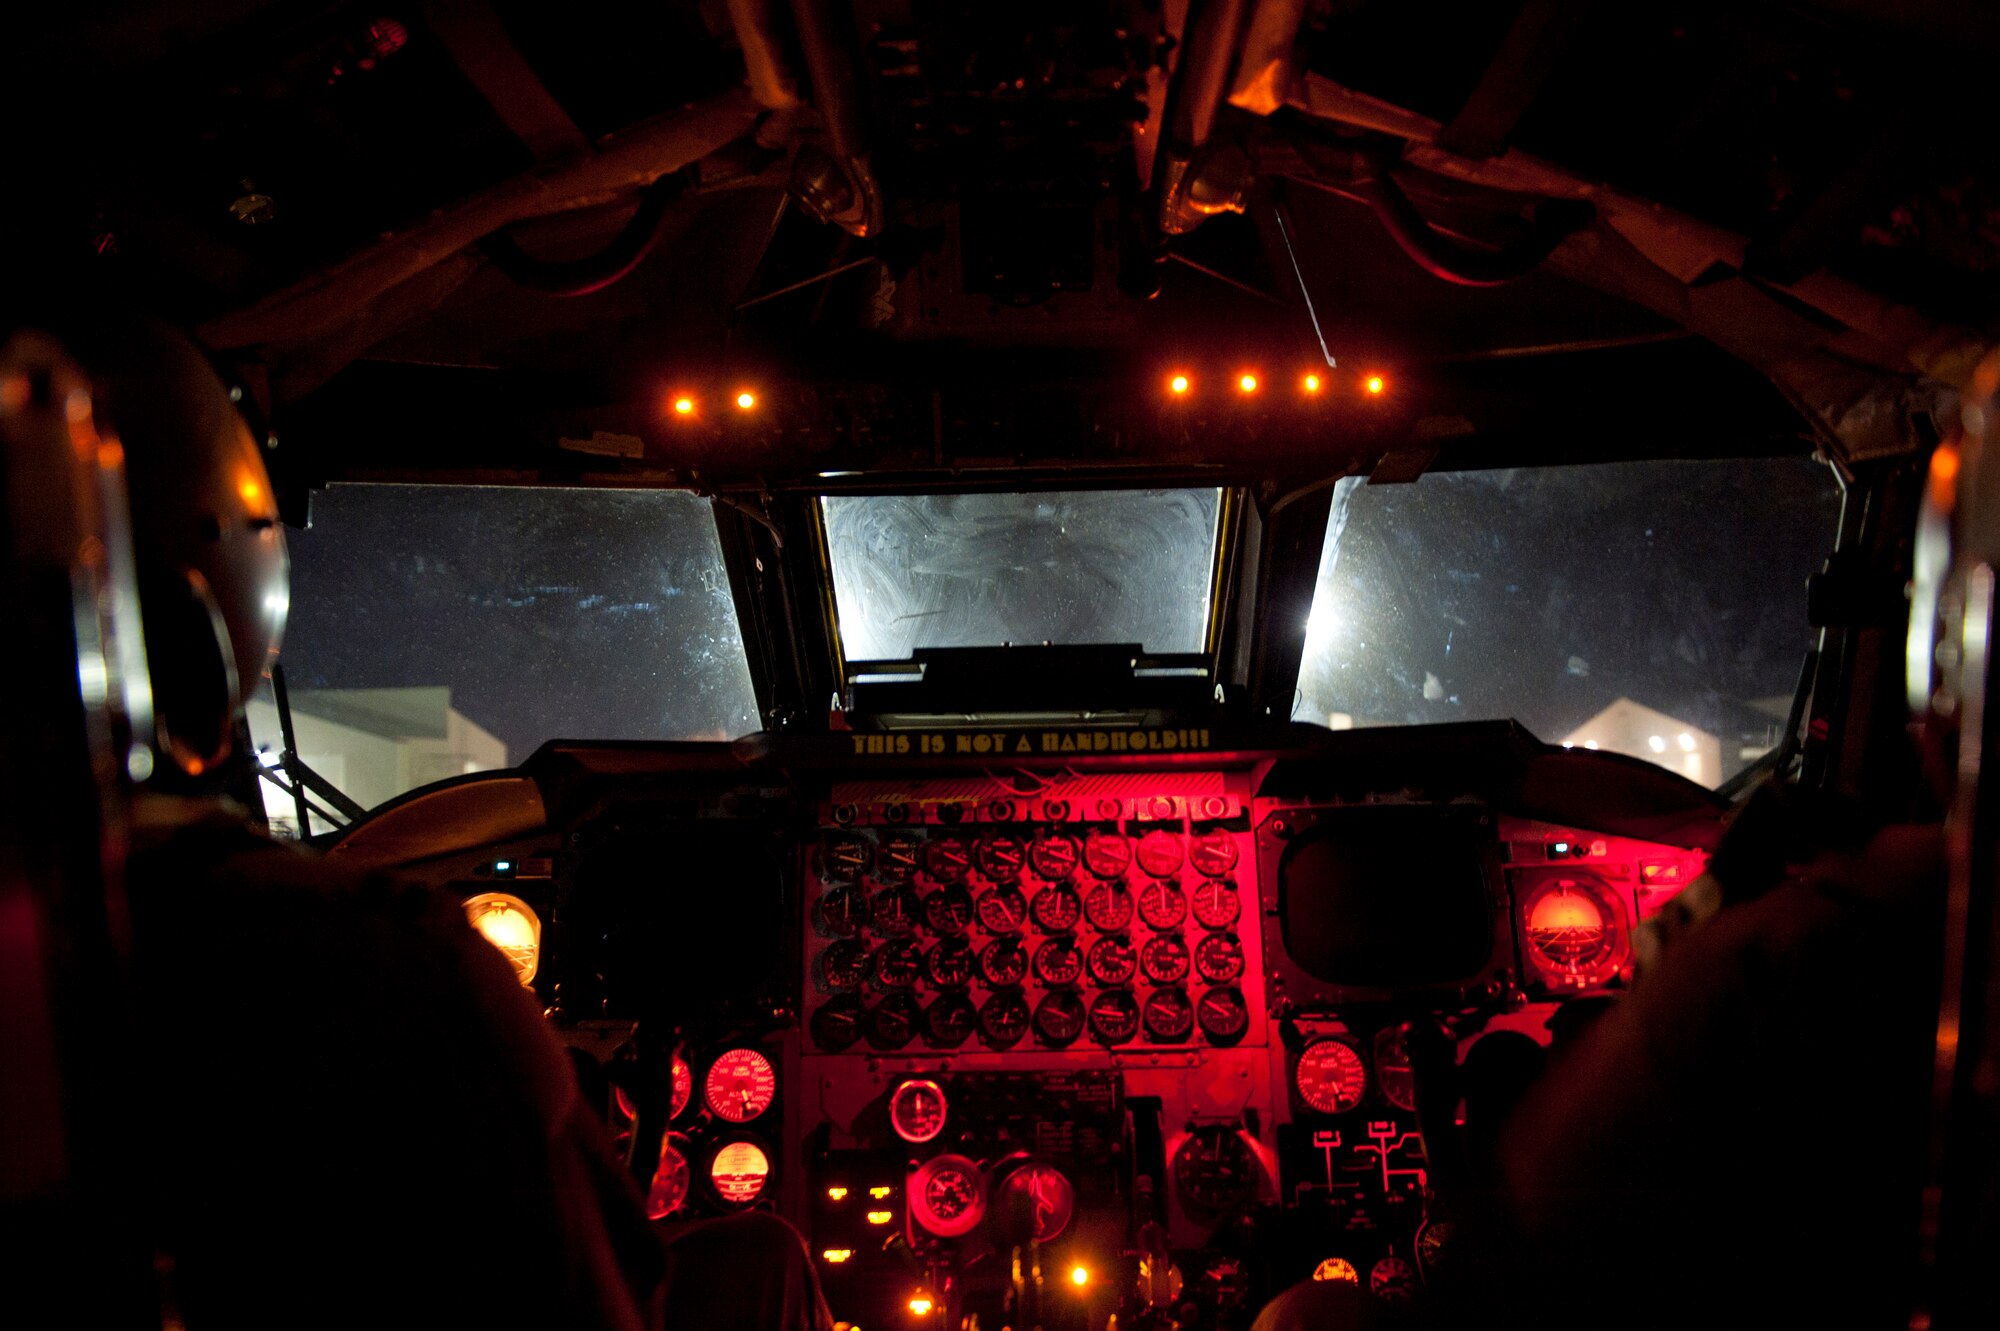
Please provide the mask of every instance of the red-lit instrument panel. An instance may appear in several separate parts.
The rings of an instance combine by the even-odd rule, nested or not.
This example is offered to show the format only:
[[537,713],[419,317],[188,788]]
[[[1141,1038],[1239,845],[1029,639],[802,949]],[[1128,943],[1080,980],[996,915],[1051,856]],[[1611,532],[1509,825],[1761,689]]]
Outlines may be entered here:
[[1054,799],[875,785],[856,791],[834,790],[802,867],[808,916],[806,977],[808,1047],[821,1053],[1203,1046],[1261,1040],[1263,1003],[1253,855],[1244,804],[1214,773],[1152,778],[1079,778]]
[[1508,852],[1507,878],[1514,906],[1516,942],[1524,985],[1550,995],[1606,988],[1629,978],[1633,956],[1632,931],[1697,879],[1706,868],[1707,856],[1701,852],[1510,818],[1501,821]]

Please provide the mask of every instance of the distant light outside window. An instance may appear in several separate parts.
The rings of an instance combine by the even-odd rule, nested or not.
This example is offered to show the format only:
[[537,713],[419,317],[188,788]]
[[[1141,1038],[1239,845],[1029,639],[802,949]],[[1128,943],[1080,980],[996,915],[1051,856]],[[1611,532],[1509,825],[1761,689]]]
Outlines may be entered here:
[[1411,484],[1371,485],[1354,478],[1337,485],[1305,641],[1294,718],[1335,728],[1513,718],[1545,741],[1639,757],[1713,788],[1777,744],[1813,631],[1806,621],[1805,581],[1833,547],[1841,497],[1830,469],[1803,457],[1642,463],[1430,474]]
[[[517,764],[550,739],[729,739],[758,728],[753,688],[709,502],[686,493],[481,487],[349,485],[316,494],[311,530],[287,533],[293,560],[291,616],[283,652],[302,759],[364,807],[441,778]],[[269,762],[281,744],[269,689],[249,708],[253,738]],[[291,801],[266,782],[266,807],[275,819],[293,820]]]
[[1197,653],[1205,648],[1222,491],[1206,488],[1176,490],[889,496],[828,496],[821,499],[844,656],[850,660],[902,660],[918,648],[1041,644],[1137,643],[1152,653]]

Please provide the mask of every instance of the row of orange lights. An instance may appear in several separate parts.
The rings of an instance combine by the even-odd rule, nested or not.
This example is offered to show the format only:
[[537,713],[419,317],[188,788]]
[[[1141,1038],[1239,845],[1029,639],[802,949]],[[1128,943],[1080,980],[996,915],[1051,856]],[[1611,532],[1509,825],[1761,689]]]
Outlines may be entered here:
[[[909,1298],[907,1305],[911,1313],[920,1318],[929,1316],[937,1305],[929,1291],[919,1290]],[[1069,1279],[1072,1284],[1080,1288],[1090,1284],[1090,1272],[1086,1267],[1079,1265],[1072,1268],[1069,1273]]]
[[[1245,370],[1237,376],[1234,386],[1239,395],[1248,396],[1256,394],[1264,385],[1255,371]],[[1169,377],[1165,385],[1172,396],[1186,396],[1194,390],[1194,380],[1188,373],[1178,372]],[[1361,391],[1368,396],[1378,396],[1386,392],[1387,382],[1382,374],[1372,373],[1362,377],[1358,382]],[[1299,390],[1309,396],[1319,394],[1327,385],[1327,380],[1318,373],[1309,372],[1302,375],[1298,382]]]
[[[689,394],[683,393],[674,396],[671,401],[671,409],[674,414],[681,417],[691,417],[696,414],[699,406],[698,399]],[[746,388],[739,391],[734,398],[734,404],[739,411],[748,412],[755,409],[758,399],[754,392]]]

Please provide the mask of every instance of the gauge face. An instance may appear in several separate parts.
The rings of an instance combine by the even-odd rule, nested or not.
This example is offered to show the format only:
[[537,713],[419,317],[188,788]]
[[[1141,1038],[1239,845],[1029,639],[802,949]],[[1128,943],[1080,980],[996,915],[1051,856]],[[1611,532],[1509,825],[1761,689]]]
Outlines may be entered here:
[[926,972],[932,984],[941,989],[961,988],[970,982],[976,963],[975,955],[967,941],[953,938],[941,941],[926,956]]
[[686,1108],[692,1097],[693,1083],[691,1068],[684,1058],[676,1054],[671,1061],[671,1079],[670,1118],[678,1118]]
[[1108,882],[1093,885],[1085,899],[1085,914],[1092,926],[1101,932],[1114,932],[1126,928],[1134,917],[1134,894],[1121,882]]
[[874,955],[873,971],[876,982],[883,989],[905,989],[913,987],[922,974],[924,959],[919,945],[913,940],[907,939],[889,943],[878,949]]
[[1084,967],[1084,956],[1072,940],[1065,938],[1052,939],[1040,945],[1034,956],[1034,972],[1042,983],[1050,987],[1062,987],[1075,984],[1082,974]]
[[921,914],[921,909],[914,890],[907,886],[888,888],[876,894],[871,907],[872,927],[883,936],[898,938],[907,936],[916,930]]
[[1031,1019],[1026,1001],[1017,989],[1004,989],[991,994],[980,1010],[978,1025],[982,1041],[991,1047],[998,1049],[1008,1048],[1019,1041],[1026,1032]]
[[1025,950],[1011,938],[993,941],[979,954],[979,971],[989,986],[1002,987],[1020,984],[1028,973],[1029,959]]
[[1414,1079],[1404,1029],[1399,1026],[1390,1026],[1378,1032],[1374,1042],[1374,1068],[1376,1081],[1386,1099],[1403,1110],[1414,1111]]
[[749,1205],[762,1194],[770,1172],[769,1159],[763,1149],[754,1143],[746,1141],[735,1141],[722,1146],[710,1161],[709,1177],[719,1199],[727,1205],[740,1207]]
[[1197,1008],[1197,1019],[1204,1033],[1215,1043],[1233,1043],[1247,1031],[1249,1022],[1247,1005],[1241,992],[1232,986],[1210,990],[1202,996]]
[[955,884],[964,880],[971,866],[971,850],[964,838],[954,835],[931,840],[924,849],[924,865],[931,877],[944,884]]
[[1240,902],[1237,890],[1232,884],[1207,879],[1194,888],[1193,907],[1197,921],[1204,927],[1210,929],[1226,928],[1235,922],[1240,912]]
[[943,1154],[926,1161],[910,1178],[907,1193],[911,1216],[917,1227],[936,1236],[948,1238],[961,1236],[976,1228],[984,1218],[987,1210],[987,1196],[983,1173],[975,1162],[961,1155]]
[[1523,912],[1526,937],[1537,968],[1556,983],[1580,988],[1605,983],[1615,965],[1619,939],[1615,925],[1616,909],[1605,893],[1582,880],[1562,879],[1537,891],[1526,903]]
[[1080,1037],[1088,1017],[1083,1001],[1073,990],[1056,990],[1045,995],[1035,1008],[1033,1022],[1036,1035],[1042,1043],[1055,1047],[1066,1046]]
[[1185,1138],[1173,1156],[1172,1170],[1178,1191],[1192,1210],[1214,1216],[1231,1209],[1250,1198],[1256,1184],[1256,1168],[1253,1155],[1237,1130],[1216,1124],[1195,1129]]
[[866,839],[851,835],[829,836],[820,846],[820,874],[829,883],[851,883],[867,870],[872,861],[872,848]]
[[976,1026],[977,1014],[970,1000],[964,993],[955,991],[941,994],[925,1009],[925,1030],[927,1041],[935,1048],[955,1048],[961,1045],[970,1037]]
[[1162,1042],[1179,1042],[1185,1040],[1192,1034],[1194,1023],[1193,1007],[1186,993],[1177,987],[1159,988],[1150,994],[1143,1008],[1143,1020],[1148,1038]]
[[1066,886],[1053,886],[1042,889],[1032,900],[1031,909],[1034,921],[1044,933],[1057,934],[1068,933],[1075,928],[1082,914],[1082,900],[1075,890]]
[[[1029,1218],[1036,1241],[1047,1244],[1054,1241],[1065,1231],[1074,1214],[1075,1190],[1069,1179],[1053,1165],[1036,1161],[1024,1164],[1009,1174],[999,1185],[997,1192],[1002,1203],[1000,1214],[1004,1216],[1025,1213]],[[1013,1200],[1020,1197],[1025,1203],[1017,1213]]]
[[923,856],[924,845],[921,839],[909,832],[890,835],[881,842],[877,856],[875,874],[878,879],[887,883],[903,883],[909,881],[918,868]]
[[1098,940],[1090,949],[1087,960],[1088,971],[1096,982],[1103,985],[1119,985],[1129,982],[1137,972],[1137,957],[1131,943],[1122,936],[1110,935]]
[[870,960],[866,944],[861,939],[843,938],[832,943],[819,957],[818,964],[821,983],[830,991],[841,992],[855,989],[864,981],[870,971]]
[[1203,875],[1213,878],[1223,877],[1233,870],[1238,860],[1238,851],[1235,838],[1228,832],[1214,831],[1197,836],[1189,845],[1189,862]]
[[738,1048],[722,1053],[710,1067],[704,1082],[704,1098],[709,1109],[720,1118],[733,1123],[749,1122],[769,1109],[775,1095],[776,1081],[773,1066],[763,1053],[752,1049]]
[[914,1038],[923,1019],[922,1009],[915,998],[906,992],[890,995],[868,1013],[865,1031],[870,1047],[885,1051],[903,1048]]
[[1149,940],[1141,950],[1141,965],[1148,979],[1157,984],[1175,984],[1186,978],[1189,970],[1190,958],[1186,944],[1177,934],[1162,934]]
[[964,934],[976,916],[971,894],[964,886],[954,885],[940,888],[923,899],[923,913],[926,924],[933,934],[943,937],[954,937]]
[[1178,884],[1170,881],[1154,881],[1148,883],[1141,889],[1138,899],[1138,909],[1141,917],[1151,929],[1165,930],[1178,927],[1187,914],[1187,897]]
[[1122,877],[1132,861],[1132,846],[1130,840],[1121,834],[1110,832],[1096,832],[1087,837],[1084,848],[1084,861],[1090,872],[1100,878],[1111,879]]
[[977,899],[976,910],[978,920],[990,933],[1015,933],[1025,924],[1028,914],[1027,904],[1021,892],[1012,886],[990,888]]
[[1027,851],[1019,837],[1001,833],[987,838],[979,845],[978,860],[982,872],[994,882],[1011,882],[1018,878],[1027,860]]
[[912,1144],[921,1144],[934,1140],[943,1131],[947,1113],[947,1102],[943,1092],[936,1082],[926,1080],[913,1080],[902,1083],[891,1096],[888,1109],[891,1126],[899,1137]]
[[1417,1292],[1417,1277],[1414,1268],[1400,1258],[1389,1256],[1378,1260],[1369,1271],[1369,1289],[1376,1297],[1388,1300],[1404,1300],[1413,1298]]
[[675,1214],[685,1206],[691,1183],[691,1168],[685,1155],[672,1136],[664,1137],[658,1163],[648,1189],[646,1208],[648,1219],[659,1220]]
[[1245,964],[1242,944],[1234,934],[1211,934],[1202,938],[1195,948],[1195,965],[1202,978],[1210,984],[1229,984],[1237,980],[1243,973]]
[[1080,847],[1074,837],[1051,833],[1037,838],[1031,846],[1031,863],[1036,875],[1045,880],[1059,882],[1066,880],[1078,867],[1081,857]]
[[1361,1052],[1345,1040],[1328,1038],[1309,1043],[1300,1054],[1294,1076],[1295,1087],[1301,1100],[1313,1109],[1323,1114],[1342,1114],[1359,1105],[1367,1089],[1366,1066]]
[[1141,1018],[1138,1003],[1129,991],[1121,989],[1110,989],[1098,993],[1089,1003],[1088,1020],[1093,1037],[1105,1044],[1127,1043],[1137,1035]]
[[826,937],[850,937],[858,933],[867,925],[870,915],[870,899],[859,885],[849,885],[830,889],[815,903],[814,920],[816,930]]
[[821,1007],[813,1014],[810,1029],[814,1044],[823,1051],[838,1052],[851,1047],[861,1036],[863,1030],[864,1012],[857,999],[840,998]]
[[1165,877],[1178,871],[1183,862],[1183,847],[1179,833],[1158,829],[1143,835],[1136,848],[1136,857],[1142,870],[1155,877]]

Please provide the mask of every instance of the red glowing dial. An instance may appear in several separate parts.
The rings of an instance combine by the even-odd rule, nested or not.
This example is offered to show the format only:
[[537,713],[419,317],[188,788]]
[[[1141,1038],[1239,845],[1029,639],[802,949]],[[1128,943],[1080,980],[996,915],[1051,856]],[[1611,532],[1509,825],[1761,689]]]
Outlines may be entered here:
[[1211,832],[1195,837],[1189,848],[1189,858],[1194,867],[1204,875],[1214,878],[1225,877],[1235,866],[1239,857],[1234,837],[1228,832]]
[[1044,887],[1031,902],[1031,913],[1036,923],[1044,932],[1052,934],[1067,933],[1075,928],[1082,914],[1082,900],[1074,890],[1066,886]]
[[1190,956],[1186,945],[1177,934],[1163,934],[1148,940],[1141,952],[1141,965],[1148,979],[1157,984],[1177,983],[1185,978],[1189,971]]
[[1164,877],[1178,871],[1183,861],[1183,848],[1180,836],[1176,833],[1163,830],[1155,830],[1146,834],[1138,843],[1136,856],[1142,869],[1156,877]]
[[1193,896],[1193,908],[1196,919],[1204,928],[1215,929],[1225,928],[1235,922],[1241,909],[1237,889],[1230,883],[1206,879],[1196,887]]
[[671,1083],[670,1118],[677,1118],[686,1108],[692,1096],[692,1075],[690,1067],[683,1057],[676,1054],[671,1061]]
[[704,1098],[710,1110],[724,1120],[735,1123],[747,1122],[763,1114],[775,1099],[776,1082],[774,1070],[768,1058],[756,1050],[739,1048],[724,1052],[711,1066],[704,1083]]
[[659,1160],[648,1190],[646,1206],[648,1218],[656,1220],[667,1218],[681,1209],[686,1203],[691,1180],[691,1171],[687,1159],[672,1137],[663,1138]]
[[1003,934],[1017,932],[1028,918],[1028,906],[1019,889],[1011,886],[990,888],[976,899],[976,911],[979,922],[990,932]]
[[1080,861],[1080,850],[1075,838],[1060,834],[1048,834],[1037,839],[1031,847],[1031,864],[1036,874],[1043,879],[1053,882],[1060,882],[1074,872]]
[[975,1229],[986,1214],[987,1195],[983,1172],[975,1162],[961,1155],[946,1154],[932,1157],[911,1176],[907,1193],[911,1216],[919,1228],[940,1237],[958,1237]]
[[1091,834],[1086,841],[1084,849],[1085,862],[1090,871],[1098,877],[1109,879],[1122,876],[1130,864],[1133,852],[1130,840],[1118,833],[1101,832]]
[[1123,937],[1113,935],[1101,938],[1092,947],[1088,954],[1087,963],[1090,974],[1097,983],[1105,985],[1118,985],[1130,981],[1136,972],[1138,959],[1131,944]]
[[1187,897],[1178,884],[1170,881],[1155,881],[1146,884],[1140,892],[1138,903],[1139,914],[1148,926],[1156,930],[1176,929],[1187,915]]
[[1620,912],[1610,890],[1596,879],[1579,876],[1558,878],[1544,884],[1527,896],[1522,908],[1523,928],[1533,964],[1548,982],[1570,988],[1587,988],[1606,983],[1617,970],[1625,954],[1624,933],[1619,927]]
[[1301,1100],[1317,1112],[1328,1114],[1346,1113],[1360,1103],[1367,1089],[1367,1074],[1363,1056],[1354,1046],[1340,1039],[1323,1039],[1310,1044],[1301,1052],[1295,1074],[1295,1085]]
[[[997,1191],[1004,1205],[1001,1213],[1009,1215],[1023,1213],[1029,1216],[1036,1241],[1050,1244],[1065,1231],[1074,1214],[1075,1198],[1074,1186],[1054,1165],[1031,1161],[1015,1169],[999,1185]],[[1018,1209],[1011,1201],[1016,1196],[1023,1198],[1027,1205]]]
[[947,1114],[947,1099],[937,1083],[927,1080],[912,1080],[901,1084],[891,1096],[888,1109],[891,1125],[898,1136],[910,1144],[921,1144],[933,1140],[943,1132]]
[[750,1141],[735,1141],[722,1146],[711,1159],[709,1169],[710,1181],[720,1201],[732,1207],[746,1206],[755,1201],[763,1191],[770,1172],[769,1158],[761,1147]]
[[961,882],[966,876],[971,864],[971,851],[965,840],[956,836],[947,836],[930,842],[925,848],[924,857],[925,868],[933,878],[942,883],[951,884]]
[[1130,890],[1121,882],[1107,882],[1092,887],[1085,900],[1085,915],[1092,926],[1102,932],[1114,932],[1126,928],[1132,920],[1134,911],[1134,898]]
[[1212,984],[1233,983],[1243,974],[1245,964],[1242,944],[1234,934],[1223,933],[1204,936],[1197,945],[1194,954],[1195,965],[1202,978]]
[[978,859],[980,868],[987,877],[997,882],[1011,882],[1019,876],[1027,858],[1027,852],[1019,838],[1009,835],[997,835],[987,839],[979,846]]

